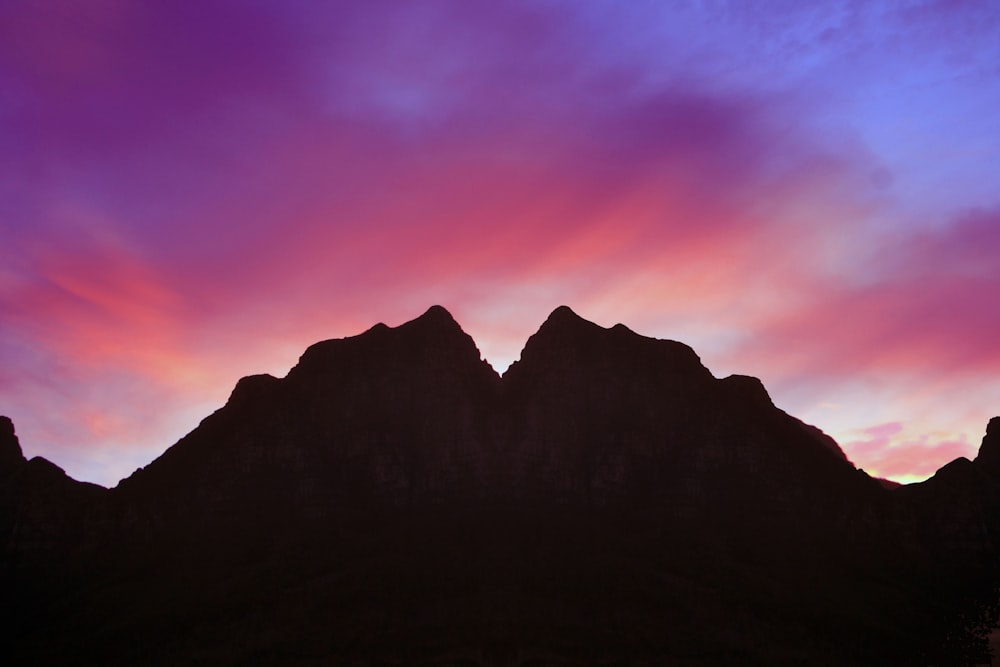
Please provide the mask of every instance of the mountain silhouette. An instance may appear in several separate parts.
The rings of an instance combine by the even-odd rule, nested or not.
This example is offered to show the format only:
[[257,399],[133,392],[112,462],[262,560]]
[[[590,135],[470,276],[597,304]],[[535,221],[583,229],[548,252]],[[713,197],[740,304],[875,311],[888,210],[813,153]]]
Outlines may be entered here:
[[474,342],[445,309],[438,306],[394,329],[380,323],[358,336],[315,343],[283,379],[261,374],[240,379],[226,403],[157,459],[111,489],[78,482],[44,459],[25,460],[11,420],[0,417],[0,589],[5,592],[0,653],[3,664],[546,665],[965,665],[986,659],[986,636],[996,623],[1000,580],[1000,417],[991,420],[977,459],[952,461],[925,483],[894,487],[855,468],[831,438],[778,409],[755,377],[715,378],[688,345],[640,336],[621,324],[603,329],[564,306],[553,311],[502,378],[483,360]]

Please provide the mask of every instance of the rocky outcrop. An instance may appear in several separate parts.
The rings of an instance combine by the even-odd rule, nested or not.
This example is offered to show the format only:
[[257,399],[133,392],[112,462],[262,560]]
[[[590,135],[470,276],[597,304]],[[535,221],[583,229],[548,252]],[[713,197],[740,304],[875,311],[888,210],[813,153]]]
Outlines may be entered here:
[[12,421],[7,417],[0,417],[0,570],[9,575],[11,568],[24,566],[36,554],[47,557],[52,554],[69,557],[83,539],[82,517],[92,510],[98,498],[102,497],[106,490],[95,485],[78,482],[68,477],[62,469],[42,457],[24,458]]
[[151,464],[120,483],[114,495],[150,524],[165,523],[181,528],[199,521],[209,533],[224,515],[227,526],[257,530],[273,524],[284,531],[300,517],[321,521],[375,505],[394,506],[480,496],[496,447],[490,428],[500,378],[480,356],[475,344],[444,309],[436,306],[414,321],[393,329],[379,324],[359,336],[311,345],[285,379],[264,375],[245,378],[238,383],[226,405]]
[[988,424],[986,434],[982,442],[977,456],[975,462],[979,468],[994,476],[1000,476],[1000,417],[993,417]]
[[9,417],[0,416],[0,483],[16,471],[25,461],[13,423]]
[[110,490],[79,484],[43,459],[24,460],[9,420],[0,420],[0,526],[3,536],[0,585],[12,593],[5,641],[8,663],[80,660],[101,663],[173,664],[198,660],[219,664],[551,664],[961,664],[982,649],[980,622],[990,618],[998,576],[1000,421],[992,421],[977,460],[953,462],[924,484],[891,489],[854,468],[831,438],[776,408],[759,380],[742,376],[715,379],[689,346],[645,337],[621,325],[603,329],[561,306],[552,313],[502,379],[481,357],[474,343],[444,308],[436,307],[395,329],[379,324],[358,336],[313,344],[284,379],[261,374],[240,380],[225,405],[157,459]]

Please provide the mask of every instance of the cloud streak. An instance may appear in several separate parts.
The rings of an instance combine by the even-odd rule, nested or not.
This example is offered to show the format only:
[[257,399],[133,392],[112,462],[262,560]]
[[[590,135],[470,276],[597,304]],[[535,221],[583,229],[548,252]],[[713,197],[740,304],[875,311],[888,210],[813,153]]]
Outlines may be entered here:
[[[293,3],[208,1],[191,7],[102,1],[83,10],[74,3],[7,3],[0,15],[0,149],[0,316],[0,410],[12,414],[25,443],[83,477],[110,483],[193,426],[196,415],[220,404],[239,375],[263,371],[282,374],[314,340],[357,333],[376,321],[399,323],[438,301],[449,307],[499,368],[508,365],[550,309],[562,302],[607,325],[622,320],[643,333],[689,341],[717,372],[759,373],[783,407],[813,419],[855,449],[855,461],[901,477],[921,476],[959,448],[925,443],[974,441],[993,408],[998,358],[990,340],[1000,324],[987,303],[998,282],[998,201],[978,200],[996,152],[967,150],[977,138],[948,124],[950,154],[902,161],[901,136],[899,110],[885,95],[910,94],[914,113],[948,120],[986,111],[998,87],[983,75],[994,13],[979,6],[904,8],[831,2],[806,10],[774,5],[750,14],[736,6],[662,9],[604,3],[341,2],[314,8]],[[897,438],[924,446],[868,445],[865,428],[902,422]],[[931,420],[925,418],[934,392],[954,393]],[[962,43],[937,43],[935,24],[964,36]],[[902,55],[920,53],[919,69]],[[982,135],[987,120],[967,126]]]

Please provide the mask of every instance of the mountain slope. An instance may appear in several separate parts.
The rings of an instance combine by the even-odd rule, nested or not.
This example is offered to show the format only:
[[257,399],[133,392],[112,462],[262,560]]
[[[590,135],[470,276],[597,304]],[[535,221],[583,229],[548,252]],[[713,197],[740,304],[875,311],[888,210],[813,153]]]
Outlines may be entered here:
[[964,664],[983,649],[975,625],[994,612],[1000,532],[1000,420],[992,421],[977,461],[955,461],[924,484],[890,490],[853,467],[830,437],[775,408],[759,380],[741,376],[716,379],[685,344],[643,337],[620,325],[605,330],[560,306],[528,341],[520,358],[501,379],[446,310],[437,306],[400,327],[375,326],[358,336],[313,344],[286,377],[253,376],[240,380],[226,404],[153,462],[110,490],[74,482],[45,460],[25,461],[9,421],[0,421],[0,584],[11,594],[2,640],[8,663],[89,660],[96,663],[329,664]]

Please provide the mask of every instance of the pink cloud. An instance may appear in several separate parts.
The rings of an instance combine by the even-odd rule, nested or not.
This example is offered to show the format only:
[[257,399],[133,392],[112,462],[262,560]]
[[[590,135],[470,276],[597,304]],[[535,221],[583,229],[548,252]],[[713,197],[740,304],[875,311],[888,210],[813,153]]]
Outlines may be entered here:
[[896,243],[881,243],[857,275],[814,285],[812,301],[763,324],[741,353],[745,356],[762,356],[787,368],[806,364],[815,371],[844,376],[859,376],[875,369],[938,377],[995,374],[1000,368],[1000,353],[995,344],[995,332],[1000,330],[1000,312],[990,306],[1000,272],[1000,220],[996,211],[981,211],[961,218],[940,229],[919,231],[902,236]]
[[[0,8],[0,85],[4,86],[0,205],[5,247],[0,248],[1,390],[41,425],[55,401],[63,414],[84,394],[79,441],[96,448],[101,438],[150,442],[160,435],[142,427],[143,401],[182,412],[198,401],[222,400],[239,374],[284,371],[316,339],[357,333],[378,320],[397,324],[437,301],[446,304],[492,357],[509,362],[552,306],[568,302],[587,316],[669,338],[693,331],[692,342],[735,371],[769,373],[783,387],[898,372],[943,379],[996,373],[1000,362],[991,334],[1000,328],[991,300],[998,276],[998,214],[988,209],[915,233],[893,217],[893,173],[848,124],[831,119],[843,108],[825,78],[802,75],[814,22],[800,23],[799,8],[777,7],[747,15],[737,9],[672,11],[669,22],[639,9],[579,3],[337,2],[305,15],[278,4],[139,5],[105,0],[81,13],[73,3],[9,3]],[[820,49],[872,53],[862,16],[850,14]],[[750,75],[778,60],[791,64],[765,80]],[[879,226],[903,229],[897,240]],[[763,48],[778,33],[774,53]]]
[[852,461],[871,475],[901,481],[912,481],[930,476],[945,463],[960,457],[971,459],[975,457],[976,449],[964,436],[952,439],[933,439],[927,434],[914,438],[907,437],[902,424],[897,421],[862,429],[860,439],[844,442],[841,446]]

